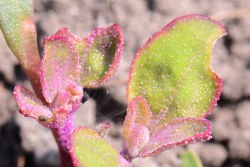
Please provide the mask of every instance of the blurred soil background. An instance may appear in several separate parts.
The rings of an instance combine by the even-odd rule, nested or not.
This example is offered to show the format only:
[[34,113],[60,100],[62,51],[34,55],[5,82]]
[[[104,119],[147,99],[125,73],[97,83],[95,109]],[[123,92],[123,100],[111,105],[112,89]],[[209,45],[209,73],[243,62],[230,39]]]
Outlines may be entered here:
[[[122,142],[121,129],[126,110],[126,100],[125,95],[129,66],[136,50],[155,32],[164,26],[175,17],[191,13],[195,13],[207,15],[222,22],[229,34],[217,42],[213,52],[212,67],[221,77],[224,83],[222,95],[217,107],[209,118],[213,124],[213,139],[205,143],[199,143],[166,151],[156,156],[145,159],[136,159],[134,163],[136,167],[181,167],[180,154],[187,149],[195,150],[200,157],[205,167],[250,167],[250,0],[244,0],[35,0],[35,20],[37,27],[40,51],[42,55],[42,37],[54,34],[60,27],[68,27],[73,34],[83,37],[90,33],[94,27],[110,25],[116,23],[120,24],[124,32],[125,42],[123,56],[118,73],[102,88],[87,91],[91,98],[80,109],[75,115],[76,126],[85,125],[92,127],[104,120],[112,120],[112,126],[108,138],[117,149],[121,149]],[[19,114],[12,93],[15,85],[20,84],[30,86],[17,61],[8,48],[0,32],[0,167],[57,167],[59,162],[57,147],[49,130],[44,128],[32,119],[26,118]]]

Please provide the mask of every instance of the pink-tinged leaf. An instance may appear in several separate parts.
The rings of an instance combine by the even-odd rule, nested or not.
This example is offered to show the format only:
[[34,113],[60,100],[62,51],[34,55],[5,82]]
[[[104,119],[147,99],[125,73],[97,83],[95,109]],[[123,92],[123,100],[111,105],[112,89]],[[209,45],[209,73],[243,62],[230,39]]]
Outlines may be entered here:
[[79,76],[78,62],[79,58],[77,54],[77,50],[76,49],[68,39],[59,35],[55,35],[48,38],[44,39],[44,57],[41,64],[41,79],[43,94],[47,102],[50,103],[54,100],[59,90],[65,90],[69,85],[74,84]]
[[72,134],[70,140],[71,141],[70,146],[70,153],[73,160],[74,165],[77,167],[118,167],[121,162],[119,161],[121,161],[118,154],[112,146],[104,139],[99,135],[97,131],[90,129],[86,127],[81,127],[76,129],[75,129]]
[[19,61],[26,74],[31,82],[37,96],[41,98],[42,96],[40,84],[40,59],[38,51],[36,30],[33,18],[33,0],[0,0],[0,29],[1,29],[9,47],[15,55]]
[[48,118],[52,117],[52,113],[48,107],[43,105],[43,104],[40,99],[37,98],[35,94],[26,88],[22,86],[18,85],[20,86],[16,86],[14,90],[14,95],[19,107],[19,112],[25,116],[30,117],[36,119],[39,123],[39,118],[40,116],[40,120],[42,116]]
[[112,26],[104,28],[97,28],[86,38],[87,42],[86,51],[81,60],[81,72],[80,79],[79,83],[84,87],[95,87],[102,84],[110,78],[116,71],[119,64],[123,47],[123,37],[121,29],[117,24],[112,25]]
[[142,148],[146,145],[149,139],[149,131],[148,127],[151,120],[151,112],[148,104],[144,98],[140,97],[135,97],[128,105],[127,113],[123,126],[123,135],[125,139],[125,143],[129,153],[132,157],[136,157],[139,153]]
[[180,117],[186,117],[203,118],[211,112],[220,96],[222,84],[221,79],[210,69],[210,59],[215,41],[220,37],[226,33],[221,24],[205,16],[192,14],[175,19],[158,32],[153,35],[137,52],[133,60],[130,72],[128,87],[127,97],[129,101],[138,96],[142,96],[146,99],[150,106],[151,110],[154,114],[160,114],[162,118],[169,120]]
[[148,142],[150,137],[149,130],[148,128],[140,124],[134,124],[134,125],[131,129],[129,134],[129,138],[126,139],[126,146],[131,157],[137,157],[141,151]]
[[150,123],[152,114],[151,113],[150,108],[147,102],[144,98],[139,96],[140,97],[136,97],[131,101],[129,102],[127,110],[127,114],[123,124],[124,131],[123,129],[123,134],[125,138],[129,138],[129,134],[131,129],[134,125],[135,123],[140,124],[147,127],[149,124]]
[[19,112],[24,115],[24,116],[33,118],[41,124],[47,127],[58,128],[64,125],[66,120],[68,116],[68,112],[64,109],[60,108],[53,108],[52,110],[43,104],[41,100],[37,98],[35,94],[26,88],[20,85],[15,87],[14,91],[14,95],[19,107]]
[[170,121],[164,125],[151,129],[151,134],[150,139],[148,143],[143,149],[138,156],[143,157],[152,156],[152,155],[174,147],[190,143],[193,143],[197,141],[205,141],[211,139],[211,122],[205,119],[187,118],[178,118]]

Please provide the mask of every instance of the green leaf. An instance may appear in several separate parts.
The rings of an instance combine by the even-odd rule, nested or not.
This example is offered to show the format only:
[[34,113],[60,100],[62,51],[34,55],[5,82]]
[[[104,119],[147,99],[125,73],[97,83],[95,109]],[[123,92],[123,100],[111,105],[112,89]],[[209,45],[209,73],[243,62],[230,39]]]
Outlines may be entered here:
[[128,86],[128,102],[137,96],[143,96],[148,102],[153,113],[159,113],[168,120],[178,117],[188,117],[201,118],[206,116],[214,107],[218,99],[221,92],[221,81],[217,75],[210,69],[210,57],[212,53],[212,49],[215,42],[218,38],[225,34],[225,30],[219,23],[204,16],[194,14],[177,18],[171,22],[161,30],[153,35],[138,51],[135,56],[130,70],[130,74]]
[[69,28],[60,28],[56,33],[55,35],[58,36],[62,36],[60,37],[65,38],[69,40],[77,50],[78,56],[81,58],[79,59],[83,59],[83,57],[86,47],[86,43],[87,39],[85,38],[81,39],[71,33],[68,29]]
[[95,130],[89,129],[86,127],[82,127],[73,131],[72,135],[71,136],[71,143],[70,150],[71,156],[75,165],[78,167],[118,167],[120,160],[118,154],[110,144],[104,139],[100,137],[100,136]]
[[81,60],[81,77],[79,83],[84,87],[94,87],[98,86],[108,80],[116,71],[119,64],[123,47],[123,37],[121,29],[117,24],[111,25],[113,26],[102,28],[96,28],[86,39],[86,51],[83,56]]
[[41,97],[39,77],[40,71],[39,66],[40,68],[40,59],[38,51],[37,40],[36,29],[34,24],[33,15],[33,0],[0,0],[0,27],[6,40],[9,47],[15,55],[19,61],[30,80],[31,80],[33,87],[39,95],[37,95]]
[[201,162],[201,161],[198,156],[194,151],[188,150],[189,151],[185,151],[181,156],[182,162],[182,167],[201,167],[203,166]]

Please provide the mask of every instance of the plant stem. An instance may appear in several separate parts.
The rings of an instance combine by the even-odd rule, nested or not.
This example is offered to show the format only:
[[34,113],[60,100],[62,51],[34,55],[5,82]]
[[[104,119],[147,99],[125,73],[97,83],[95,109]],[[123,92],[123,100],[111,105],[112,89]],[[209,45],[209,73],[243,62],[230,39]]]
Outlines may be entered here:
[[57,144],[59,149],[60,161],[60,167],[73,167],[73,163],[67,148],[65,148],[62,144],[61,140],[60,139],[59,131],[58,130],[60,129],[51,129],[52,132]]
[[72,118],[72,114],[70,114],[66,122],[64,127],[56,129],[51,129],[58,146],[60,155],[60,160],[61,162],[60,167],[73,167],[73,162],[68,150],[69,146],[69,141],[70,135],[72,132],[74,127],[73,124]]

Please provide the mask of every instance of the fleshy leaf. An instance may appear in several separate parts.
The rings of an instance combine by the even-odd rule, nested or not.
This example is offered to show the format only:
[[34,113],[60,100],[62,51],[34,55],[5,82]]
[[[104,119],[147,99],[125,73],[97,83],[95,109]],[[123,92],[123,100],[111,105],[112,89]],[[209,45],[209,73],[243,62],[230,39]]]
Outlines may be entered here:
[[143,96],[149,104],[153,113],[166,112],[165,118],[169,120],[178,117],[190,117],[201,118],[206,116],[214,107],[220,95],[222,83],[220,78],[210,69],[210,58],[215,41],[220,37],[225,34],[225,30],[219,23],[204,16],[193,14],[175,19],[161,30],[153,35],[137,52],[133,60],[130,72],[127,95],[128,101],[137,96]]
[[47,118],[52,117],[52,113],[48,107],[43,105],[43,104],[40,99],[37,98],[35,94],[28,89],[22,86],[19,85],[15,87],[14,91],[14,95],[19,107],[19,112],[25,116],[30,117],[36,119],[39,123],[39,116],[41,120],[42,117]]
[[149,140],[150,137],[149,130],[148,128],[140,124],[135,124],[131,130],[129,137],[131,137],[126,140],[126,145],[129,153],[131,157],[137,157],[139,154],[141,150],[142,150]]
[[33,118],[41,124],[47,127],[58,128],[64,125],[66,120],[68,116],[68,111],[62,108],[53,108],[52,110],[43,104],[41,100],[37,98],[35,94],[26,88],[20,85],[15,87],[14,91],[14,95],[19,107],[19,112],[25,116]]
[[60,35],[54,35],[44,40],[44,57],[41,64],[41,79],[43,94],[47,102],[50,103],[54,100],[59,90],[64,90],[70,85],[75,83],[79,75],[78,62],[79,58],[77,54],[77,50],[67,38]]
[[33,18],[33,0],[0,0],[0,29],[1,29],[9,47],[15,55],[19,61],[21,65],[31,82],[34,89],[35,89],[36,93],[39,97],[42,97],[40,87],[40,59],[38,51],[36,30]]
[[131,101],[130,101],[128,105],[127,114],[125,119],[123,125],[124,128],[123,133],[126,139],[129,135],[129,132],[131,128],[135,123],[140,124],[144,126],[148,126],[151,120],[151,112],[149,106],[147,102],[144,98],[139,96],[140,97],[136,97]]
[[82,127],[75,130],[74,130],[71,136],[71,142],[70,151],[73,162],[76,167],[116,167],[120,164],[120,159],[118,154],[107,141],[100,136],[97,131],[90,129],[86,127]]
[[151,112],[148,104],[144,98],[140,97],[135,97],[128,105],[127,113],[123,126],[123,135],[125,139],[126,145],[127,148],[129,153],[132,157],[136,157],[139,153],[142,148],[146,145],[149,139],[149,131],[148,127],[151,120]]
[[182,153],[181,157],[182,161],[182,167],[203,167],[203,166],[200,159],[196,153],[194,151],[188,150],[189,151],[184,151],[186,152]]
[[104,28],[96,28],[87,38],[87,46],[86,51],[82,58],[81,63],[81,71],[80,84],[84,87],[95,87],[105,82],[109,77],[113,75],[117,68],[119,64],[123,47],[123,37],[121,29],[117,24],[112,25],[112,26]]
[[150,133],[151,133],[149,142],[148,143],[139,154],[140,157],[146,157],[164,151],[164,150],[173,148],[176,146],[182,145],[198,141],[203,141],[207,140],[211,138],[211,122],[205,119],[187,118],[178,118],[158,127],[153,128]]

